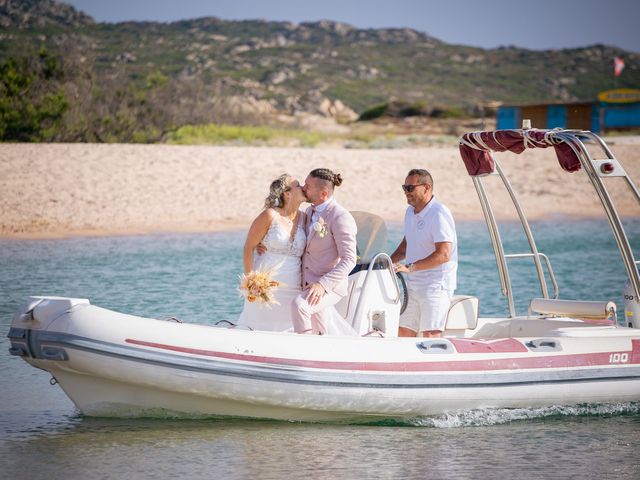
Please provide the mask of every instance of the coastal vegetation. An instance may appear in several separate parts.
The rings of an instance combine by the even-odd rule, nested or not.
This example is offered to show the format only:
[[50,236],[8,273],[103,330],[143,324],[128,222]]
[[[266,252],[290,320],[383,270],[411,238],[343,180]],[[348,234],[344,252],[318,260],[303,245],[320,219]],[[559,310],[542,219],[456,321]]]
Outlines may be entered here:
[[167,142],[173,144],[209,144],[232,145],[256,145],[279,146],[292,146],[311,147],[315,146],[323,139],[328,140],[329,136],[318,133],[300,129],[278,128],[267,126],[251,126],[208,124],[206,125],[191,125],[183,126],[170,133]]
[[[496,104],[593,101],[599,91],[615,87],[633,87],[640,84],[640,55],[604,45],[594,45],[576,49],[534,51],[512,47],[485,49],[445,43],[425,33],[409,29],[360,29],[341,23],[326,21],[299,24],[255,20],[225,21],[213,17],[167,23],[148,22],[100,23],[69,5],[51,0],[5,0],[0,7],[0,141],[125,142],[184,142],[187,137],[201,142],[286,143],[293,137],[300,145],[313,146],[335,138],[356,144],[358,135],[388,136],[456,135],[456,126],[475,119],[476,124],[494,118]],[[627,67],[617,82],[613,77],[611,63],[615,55],[625,57]],[[375,125],[366,131],[361,122]],[[334,129],[317,119],[331,121]]]
[[43,49],[29,57],[9,58],[0,65],[0,90],[3,94],[0,98],[0,139],[10,139],[20,141],[46,141],[51,139],[59,128],[63,116],[69,105],[62,90],[56,86],[54,80],[60,77],[61,69],[57,59],[48,52]]

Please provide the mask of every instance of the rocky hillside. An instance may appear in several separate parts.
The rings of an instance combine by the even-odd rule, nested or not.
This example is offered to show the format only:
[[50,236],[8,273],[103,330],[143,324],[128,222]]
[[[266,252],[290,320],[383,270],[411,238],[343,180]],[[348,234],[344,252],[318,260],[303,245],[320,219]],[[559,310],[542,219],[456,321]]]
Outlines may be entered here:
[[67,27],[74,28],[94,24],[93,19],[89,16],[64,3],[58,3],[51,0],[0,0],[0,25],[4,28],[15,28],[20,29],[41,28],[50,26]]
[[[326,21],[300,24],[258,21],[226,21],[211,17],[170,23],[130,22],[113,24],[99,23],[70,6],[50,0],[0,0],[0,63],[31,56],[28,64],[39,94],[62,94],[66,103],[58,127],[65,131],[52,139],[108,140],[132,140],[134,130],[143,138],[156,138],[179,125],[211,122],[258,123],[306,112],[349,122],[370,107],[394,99],[417,105],[422,112],[452,108],[472,113],[478,106],[494,102],[520,103],[593,100],[599,91],[615,87],[637,87],[640,83],[640,55],[604,45],[596,45],[578,49],[534,51],[512,47],[487,49],[447,44],[422,32],[409,29],[358,29],[346,24]],[[57,66],[58,77],[42,78],[42,68],[32,64],[44,51]],[[623,56],[628,67],[615,83],[612,73],[613,56]]]

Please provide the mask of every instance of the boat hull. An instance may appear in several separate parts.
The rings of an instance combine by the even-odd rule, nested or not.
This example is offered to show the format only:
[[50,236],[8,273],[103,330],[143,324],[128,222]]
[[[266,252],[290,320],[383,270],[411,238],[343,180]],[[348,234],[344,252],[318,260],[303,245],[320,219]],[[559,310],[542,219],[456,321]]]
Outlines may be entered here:
[[284,333],[260,332],[168,322],[126,315],[81,303],[55,315],[16,315],[10,335],[13,351],[35,367],[48,371],[83,414],[98,416],[156,416],[191,415],[247,417],[297,421],[347,421],[413,417],[482,408],[510,408],[591,403],[640,401],[640,331],[610,327],[585,327],[575,336],[567,335],[567,329],[557,328],[556,336],[482,339],[425,339],[306,336]]
[[485,408],[530,408],[559,405],[630,402],[639,401],[638,380],[621,380],[539,383],[513,385],[472,387],[467,386],[445,387],[405,388],[396,386],[385,388],[293,386],[258,380],[238,384],[230,383],[228,378],[215,375],[196,375],[187,382],[180,382],[173,386],[116,380],[52,368],[49,371],[81,412],[87,416],[118,417],[216,416],[263,418],[292,421],[353,421],[380,418],[409,418]]

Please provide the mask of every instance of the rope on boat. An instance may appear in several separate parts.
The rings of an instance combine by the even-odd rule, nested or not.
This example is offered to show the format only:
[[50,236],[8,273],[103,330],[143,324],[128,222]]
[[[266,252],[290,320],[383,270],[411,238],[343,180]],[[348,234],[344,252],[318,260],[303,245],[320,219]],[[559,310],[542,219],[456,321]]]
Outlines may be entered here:
[[165,321],[172,321],[178,323],[183,323],[183,321],[177,318],[172,316],[173,317],[166,318]]
[[229,320],[223,319],[224,320],[220,320],[214,324],[216,325],[216,326],[221,324],[224,323],[228,324],[230,327],[231,328],[237,327],[237,325]]
[[385,338],[385,337],[384,333],[380,330],[376,328],[373,329],[361,336],[366,337],[376,335],[380,337],[381,338]]
[[[460,139],[461,144],[476,150],[485,151],[501,151],[508,150],[508,147],[500,142],[497,135],[498,131],[485,132],[481,131],[470,132],[462,136]],[[538,129],[524,130],[517,131],[522,134],[523,145],[525,149],[530,148],[537,148],[545,146],[555,146],[565,141],[555,135],[563,129],[559,127],[556,128],[546,131],[542,139],[537,139],[532,135]],[[488,133],[491,135],[490,139],[503,150],[498,149],[496,146],[490,146],[483,140],[482,135]]]

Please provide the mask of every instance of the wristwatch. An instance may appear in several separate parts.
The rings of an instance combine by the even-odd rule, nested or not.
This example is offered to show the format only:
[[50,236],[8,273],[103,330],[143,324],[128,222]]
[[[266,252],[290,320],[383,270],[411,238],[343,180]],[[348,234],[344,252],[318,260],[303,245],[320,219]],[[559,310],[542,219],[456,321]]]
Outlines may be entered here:
[[414,263],[411,263],[407,264],[407,266],[409,273],[413,272],[415,269],[415,265]]

